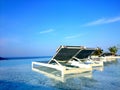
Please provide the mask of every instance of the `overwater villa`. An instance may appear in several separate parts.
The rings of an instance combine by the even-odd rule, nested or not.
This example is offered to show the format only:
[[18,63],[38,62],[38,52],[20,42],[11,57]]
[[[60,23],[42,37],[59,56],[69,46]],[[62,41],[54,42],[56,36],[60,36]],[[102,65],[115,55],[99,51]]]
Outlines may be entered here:
[[[65,74],[69,74],[80,73],[85,72],[92,71],[92,67],[95,66],[103,66],[103,62],[97,59],[96,61],[95,59],[93,60],[92,61],[91,56],[95,51],[97,49],[93,48],[88,48],[81,46],[61,46],[57,49],[56,53],[49,62],[45,63],[37,61],[38,62],[32,62],[32,70],[41,72],[42,73],[47,74],[47,72],[50,73],[54,74],[61,73],[59,74],[63,77]],[[52,69],[50,70],[48,72],[48,69]]]

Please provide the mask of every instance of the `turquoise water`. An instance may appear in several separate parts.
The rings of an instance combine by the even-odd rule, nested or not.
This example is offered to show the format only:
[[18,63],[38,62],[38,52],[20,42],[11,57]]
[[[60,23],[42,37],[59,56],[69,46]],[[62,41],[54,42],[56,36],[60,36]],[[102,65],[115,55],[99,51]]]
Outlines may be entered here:
[[40,73],[32,71],[31,66],[31,62],[34,61],[47,61],[51,59],[49,58],[40,58],[38,59],[28,59],[10,60],[6,60],[0,61],[0,90],[37,90],[120,90],[120,59],[117,59],[116,61],[109,63],[105,63],[104,67],[103,67],[99,69],[103,69],[102,71],[100,70],[96,70],[96,69],[91,72],[93,73],[87,73],[72,75],[67,75],[64,79],[64,81],[61,81],[54,78],[51,78]]

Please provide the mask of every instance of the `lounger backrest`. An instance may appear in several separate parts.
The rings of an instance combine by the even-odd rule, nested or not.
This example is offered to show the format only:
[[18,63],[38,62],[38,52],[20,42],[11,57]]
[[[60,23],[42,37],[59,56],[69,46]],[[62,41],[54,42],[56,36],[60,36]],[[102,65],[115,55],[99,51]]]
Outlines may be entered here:
[[89,57],[95,50],[88,50],[84,49],[86,50],[82,50],[74,57],[77,57],[79,59],[84,59]]
[[80,49],[66,48],[61,48],[61,50],[55,55],[53,59],[60,60],[70,60]]

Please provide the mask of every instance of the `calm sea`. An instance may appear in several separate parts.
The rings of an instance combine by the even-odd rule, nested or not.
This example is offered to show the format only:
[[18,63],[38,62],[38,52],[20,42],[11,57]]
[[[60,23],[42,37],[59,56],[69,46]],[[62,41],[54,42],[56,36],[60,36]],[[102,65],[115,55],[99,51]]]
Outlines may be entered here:
[[31,62],[34,61],[47,61],[51,59],[49,58],[40,58],[34,59],[35,58],[31,59],[22,59],[6,60],[0,61],[0,90],[120,90],[120,59],[115,60],[114,62],[106,63],[105,63],[104,67],[95,68],[92,72],[93,73],[87,73],[72,75],[67,75],[63,80],[63,81],[55,79],[56,78],[51,78],[43,74],[33,71],[32,72],[31,66]]

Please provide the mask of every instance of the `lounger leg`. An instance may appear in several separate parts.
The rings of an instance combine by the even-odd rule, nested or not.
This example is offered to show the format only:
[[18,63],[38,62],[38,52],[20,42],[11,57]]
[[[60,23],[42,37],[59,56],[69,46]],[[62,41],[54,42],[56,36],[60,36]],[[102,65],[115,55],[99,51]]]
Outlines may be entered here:
[[61,72],[61,76],[63,79],[64,75],[64,70],[62,70]]

